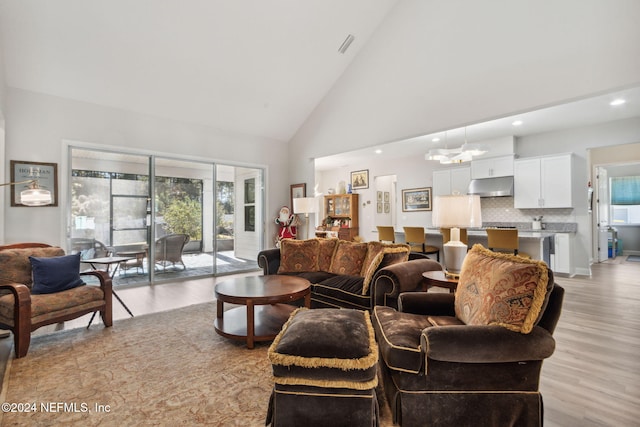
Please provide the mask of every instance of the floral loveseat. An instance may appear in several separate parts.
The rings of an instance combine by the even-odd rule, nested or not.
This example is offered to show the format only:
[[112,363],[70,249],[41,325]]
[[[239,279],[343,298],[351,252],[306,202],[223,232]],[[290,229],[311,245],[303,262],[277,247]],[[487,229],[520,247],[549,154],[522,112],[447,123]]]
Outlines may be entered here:
[[[105,271],[97,271],[79,272],[80,253],[66,256],[62,248],[40,243],[20,243],[11,245],[0,246],[0,329],[10,329],[14,335],[14,347],[16,358],[25,357],[29,349],[31,332],[43,326],[71,320],[86,314],[99,311],[105,327],[112,326],[112,280]],[[100,286],[85,284],[80,276],[92,276],[98,279]]]
[[378,242],[352,242],[336,239],[316,239],[302,240],[283,239],[281,248],[263,250],[258,255],[258,264],[263,270],[263,275],[280,274],[301,276],[311,282],[311,308],[352,308],[362,310],[370,310],[377,305],[396,307],[398,295],[402,292],[422,291],[423,285],[422,273],[426,271],[442,270],[442,266],[435,261],[411,252],[407,244],[386,244]]

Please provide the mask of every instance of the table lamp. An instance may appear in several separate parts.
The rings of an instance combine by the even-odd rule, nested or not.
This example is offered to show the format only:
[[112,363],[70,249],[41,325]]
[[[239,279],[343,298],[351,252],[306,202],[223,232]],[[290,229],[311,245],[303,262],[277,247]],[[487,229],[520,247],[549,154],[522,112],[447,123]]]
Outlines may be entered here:
[[312,197],[306,197],[302,198],[293,198],[293,210],[295,214],[305,214],[305,220],[307,223],[307,234],[306,238],[309,238],[310,231],[309,214],[316,212],[317,204],[316,198]]
[[435,196],[432,218],[433,225],[440,228],[450,228],[450,240],[443,245],[445,273],[449,276],[458,276],[468,249],[467,245],[460,241],[460,228],[481,227],[482,223],[480,197],[477,195],[462,195],[457,194],[448,196]]

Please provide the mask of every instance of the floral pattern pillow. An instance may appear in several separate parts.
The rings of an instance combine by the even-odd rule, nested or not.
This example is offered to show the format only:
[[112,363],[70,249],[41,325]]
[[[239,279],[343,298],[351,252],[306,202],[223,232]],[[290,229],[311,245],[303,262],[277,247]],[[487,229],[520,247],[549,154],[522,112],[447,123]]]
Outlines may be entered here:
[[318,239],[299,240],[285,239],[281,241],[280,254],[280,265],[278,270],[278,274],[287,273],[310,272],[318,271],[318,264],[320,244]]
[[410,249],[409,245],[395,244],[388,247],[383,247],[381,251],[376,255],[375,259],[371,261],[366,271],[363,275],[364,278],[362,294],[365,295],[368,293],[371,280],[377,271],[387,266],[407,261],[409,257]]
[[340,240],[333,257],[330,269],[330,273],[345,275],[353,275],[357,276],[361,275],[362,268],[368,247],[367,243],[362,243]]
[[463,264],[455,297],[455,313],[457,318],[468,325],[499,325],[515,332],[530,333],[540,316],[553,283],[549,283],[549,272],[545,263],[508,254],[502,254],[490,251],[477,243],[467,255]]
[[339,240],[336,238],[329,239],[319,239],[319,255],[318,270],[321,271],[328,272],[330,271],[332,259]]

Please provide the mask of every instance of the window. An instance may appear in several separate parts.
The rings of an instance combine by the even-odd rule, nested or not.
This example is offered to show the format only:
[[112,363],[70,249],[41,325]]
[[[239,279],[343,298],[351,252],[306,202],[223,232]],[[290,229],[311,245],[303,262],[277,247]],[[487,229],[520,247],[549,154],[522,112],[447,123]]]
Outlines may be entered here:
[[640,224],[640,176],[625,176],[623,177],[614,177],[610,178],[611,196],[612,220],[613,225]]

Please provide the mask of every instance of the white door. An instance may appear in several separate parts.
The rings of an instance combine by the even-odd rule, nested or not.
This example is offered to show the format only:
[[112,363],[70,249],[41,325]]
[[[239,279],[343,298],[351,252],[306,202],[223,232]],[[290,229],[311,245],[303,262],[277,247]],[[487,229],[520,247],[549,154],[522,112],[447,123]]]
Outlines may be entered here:
[[607,174],[607,170],[602,167],[596,167],[596,183],[595,190],[597,231],[598,229],[598,262],[602,262],[608,260],[608,244],[609,210],[609,184]]

